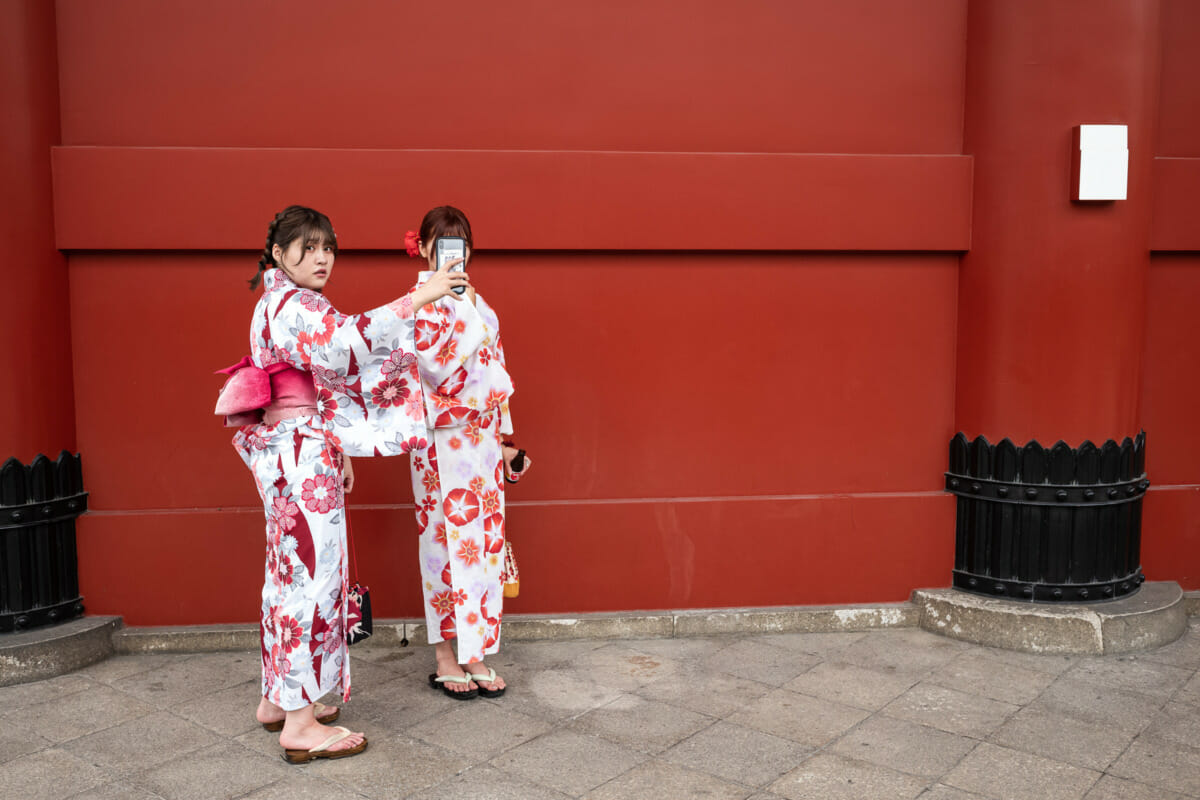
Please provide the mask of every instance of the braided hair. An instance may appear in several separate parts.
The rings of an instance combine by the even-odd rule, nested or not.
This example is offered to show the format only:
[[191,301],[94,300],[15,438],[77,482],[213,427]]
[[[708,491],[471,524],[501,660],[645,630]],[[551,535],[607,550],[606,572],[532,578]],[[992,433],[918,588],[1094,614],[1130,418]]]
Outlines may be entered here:
[[279,212],[270,223],[263,252],[258,263],[258,271],[248,282],[251,290],[257,288],[266,270],[277,266],[273,254],[274,245],[278,245],[285,251],[295,240],[300,239],[306,244],[322,241],[332,246],[334,253],[337,253],[337,243],[332,224],[327,216],[313,209],[297,205],[292,205]]

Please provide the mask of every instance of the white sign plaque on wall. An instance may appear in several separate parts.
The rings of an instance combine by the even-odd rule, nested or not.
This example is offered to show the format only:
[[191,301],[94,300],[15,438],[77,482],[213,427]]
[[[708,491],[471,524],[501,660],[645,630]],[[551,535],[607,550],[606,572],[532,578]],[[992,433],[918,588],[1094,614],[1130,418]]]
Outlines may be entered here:
[[1127,199],[1128,165],[1128,133],[1126,125],[1110,124],[1082,124],[1074,127],[1072,169],[1072,201],[1102,201],[1123,200]]

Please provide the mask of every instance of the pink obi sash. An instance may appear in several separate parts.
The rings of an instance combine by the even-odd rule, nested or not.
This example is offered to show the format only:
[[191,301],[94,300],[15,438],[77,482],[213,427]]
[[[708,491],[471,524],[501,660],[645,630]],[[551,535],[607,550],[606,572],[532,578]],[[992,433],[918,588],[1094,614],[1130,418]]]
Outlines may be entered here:
[[310,372],[298,369],[282,362],[269,365],[265,368],[256,367],[248,355],[239,362],[216,373],[230,375],[220,392],[215,410],[216,414],[225,416],[227,428],[260,423],[273,424],[283,420],[318,413],[316,392]]

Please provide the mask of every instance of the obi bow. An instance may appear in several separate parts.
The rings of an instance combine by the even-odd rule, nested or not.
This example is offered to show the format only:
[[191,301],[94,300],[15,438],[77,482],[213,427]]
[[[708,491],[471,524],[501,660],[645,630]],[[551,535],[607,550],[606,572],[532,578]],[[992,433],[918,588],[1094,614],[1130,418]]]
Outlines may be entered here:
[[262,368],[256,366],[250,356],[246,356],[237,363],[214,373],[230,375],[219,393],[214,414],[225,416],[227,428],[259,423],[262,418],[263,411],[272,401],[271,375],[292,367],[285,362],[278,362]]

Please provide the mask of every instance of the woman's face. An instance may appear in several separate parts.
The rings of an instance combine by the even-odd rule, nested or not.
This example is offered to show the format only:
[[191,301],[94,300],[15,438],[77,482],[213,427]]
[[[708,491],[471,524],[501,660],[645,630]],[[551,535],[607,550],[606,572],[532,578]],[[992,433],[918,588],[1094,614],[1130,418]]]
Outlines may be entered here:
[[285,250],[277,244],[273,247],[272,254],[276,261],[293,282],[301,287],[321,292],[331,275],[335,259],[333,245],[323,240],[305,243],[302,238],[292,241]]
[[[429,268],[432,272],[437,270],[436,255],[436,242],[438,237],[434,237],[433,241],[427,243],[422,241],[419,246],[420,253],[426,260]],[[463,266],[464,271],[469,265],[472,251],[470,246],[465,246],[465,262]]]

